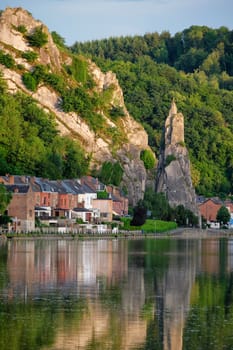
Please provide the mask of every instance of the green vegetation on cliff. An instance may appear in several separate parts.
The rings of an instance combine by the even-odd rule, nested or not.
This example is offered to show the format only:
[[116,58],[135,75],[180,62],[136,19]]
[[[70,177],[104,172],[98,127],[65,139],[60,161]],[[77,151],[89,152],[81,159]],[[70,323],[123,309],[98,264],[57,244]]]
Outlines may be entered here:
[[104,71],[111,70],[115,72],[123,89],[126,106],[133,117],[142,123],[149,135],[149,143],[158,156],[164,120],[167,116],[171,99],[175,98],[179,111],[183,113],[185,120],[185,141],[189,151],[195,178],[194,182],[198,193],[206,195],[226,195],[233,191],[233,84],[233,32],[224,27],[213,29],[203,26],[193,26],[173,36],[166,32],[161,34],[155,33],[131,37],[122,37],[84,43],[77,43],[71,48],[73,52],[87,55],[93,59]]
[[53,115],[47,113],[40,109],[32,98],[20,93],[12,95],[7,92],[5,84],[0,76],[0,123],[1,127],[0,136],[0,173],[3,175],[7,173],[16,174],[28,174],[41,176],[50,178],[77,177],[86,174],[89,164],[89,160],[86,156],[83,149],[77,141],[73,141],[69,138],[59,136],[55,125],[55,121]]

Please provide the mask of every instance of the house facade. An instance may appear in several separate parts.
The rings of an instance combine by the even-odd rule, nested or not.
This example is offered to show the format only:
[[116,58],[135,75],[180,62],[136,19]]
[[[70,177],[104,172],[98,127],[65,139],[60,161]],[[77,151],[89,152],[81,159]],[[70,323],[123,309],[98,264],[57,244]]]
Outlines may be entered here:
[[95,208],[99,210],[100,216],[99,221],[102,222],[111,222],[113,218],[113,202],[111,198],[103,199],[96,199],[98,198],[92,200],[93,209],[94,208]]
[[35,230],[35,218],[34,207],[35,209],[34,200],[34,194],[32,188],[30,184],[16,184],[14,185],[6,185],[7,190],[12,193],[12,199],[7,209],[7,214],[11,217],[13,221],[12,226],[12,230],[15,232],[30,232]]
[[217,215],[218,211],[223,204],[223,202],[218,199],[208,198],[210,199],[206,199],[203,203],[199,204],[199,209],[201,216],[207,220],[207,222],[215,222],[216,220]]
[[[90,176],[86,176],[80,179],[50,180],[32,176],[19,176],[7,175],[5,176],[0,176],[0,183],[2,183],[12,192],[13,196],[12,200],[8,207],[8,215],[13,218],[15,231],[23,231],[28,232],[35,229],[35,218],[49,225],[58,225],[61,218],[67,222],[74,222],[78,219],[82,219],[83,222],[94,223],[111,222],[114,215],[121,216],[128,213],[128,200],[115,186],[106,186],[97,179]],[[109,192],[109,198],[98,199],[98,192]]]

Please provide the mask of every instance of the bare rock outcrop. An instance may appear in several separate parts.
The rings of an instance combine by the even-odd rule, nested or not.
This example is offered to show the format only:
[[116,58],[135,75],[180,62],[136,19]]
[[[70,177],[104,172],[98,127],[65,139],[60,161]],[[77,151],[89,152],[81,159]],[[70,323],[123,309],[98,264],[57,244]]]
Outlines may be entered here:
[[192,184],[188,151],[184,143],[184,118],[182,114],[177,112],[176,102],[172,101],[170,111],[165,123],[164,140],[163,148],[161,149],[157,171],[156,183],[155,187],[157,192],[161,192],[165,193],[167,199],[172,207],[182,205],[197,215],[198,215],[198,211],[196,201],[195,191]]
[[[111,87],[112,93],[111,106],[121,107],[125,116],[118,118],[118,123],[116,123],[105,115],[103,111],[99,111],[105,119],[107,125],[112,128],[119,128],[119,124],[124,136],[125,141],[120,144],[117,149],[113,149],[113,140],[109,137],[94,132],[78,113],[65,113],[59,107],[60,95],[54,90],[45,84],[41,83],[35,92],[29,91],[22,82],[22,72],[16,69],[8,69],[0,64],[0,68],[7,83],[9,91],[14,94],[18,91],[22,91],[27,94],[33,97],[45,111],[53,113],[56,119],[57,127],[62,135],[69,135],[73,138],[79,140],[87,153],[91,156],[91,167],[99,168],[104,161],[120,162],[124,171],[123,183],[128,189],[129,200],[131,204],[136,204],[139,199],[143,198],[147,174],[143,163],[140,159],[140,155],[141,151],[149,148],[148,143],[148,136],[143,127],[132,118],[125,107],[123,93],[115,74],[111,72],[104,73],[91,61],[87,59],[89,71],[96,85],[95,88],[96,92],[100,94]],[[0,14],[0,49],[7,53],[11,54],[17,64],[23,66],[25,71],[31,71],[34,65],[22,57],[23,52],[36,50],[38,57],[35,63],[45,65],[53,72],[60,72],[64,64],[68,65],[72,63],[72,56],[67,53],[61,53],[55,44],[46,26],[39,21],[34,19],[29,12],[21,8],[8,8]],[[23,26],[26,30],[27,34],[33,33],[34,30],[39,27],[47,34],[48,41],[42,48],[34,48],[28,45],[27,36],[18,29]]]

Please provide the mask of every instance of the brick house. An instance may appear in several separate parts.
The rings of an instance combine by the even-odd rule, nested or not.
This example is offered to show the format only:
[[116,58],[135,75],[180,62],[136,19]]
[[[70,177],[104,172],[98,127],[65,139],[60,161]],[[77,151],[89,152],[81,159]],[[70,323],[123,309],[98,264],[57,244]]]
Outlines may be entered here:
[[218,211],[223,204],[223,203],[220,199],[216,198],[211,198],[207,199],[202,203],[199,204],[199,209],[201,216],[205,218],[207,221],[208,222],[216,222],[216,218]]
[[122,193],[119,188],[116,187],[111,185],[107,185],[106,187],[106,191],[110,194],[113,201],[113,213],[116,215],[122,216],[123,215],[127,215],[128,213],[128,198],[125,197]]
[[112,206],[113,208],[113,202],[111,198],[103,199],[97,199],[97,198],[92,200],[92,205],[95,209],[99,210],[100,216],[99,220],[102,222],[110,222],[112,221],[113,211]]
[[34,193],[31,184],[17,184],[5,185],[7,190],[12,193],[12,199],[7,209],[7,213],[13,220],[13,230],[16,232],[29,232],[35,230],[35,226],[34,203]]

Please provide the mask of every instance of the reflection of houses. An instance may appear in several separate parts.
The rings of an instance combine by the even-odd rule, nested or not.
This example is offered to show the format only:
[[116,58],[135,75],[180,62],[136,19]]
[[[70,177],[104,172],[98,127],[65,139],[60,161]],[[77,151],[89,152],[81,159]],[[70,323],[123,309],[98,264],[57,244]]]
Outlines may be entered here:
[[220,255],[220,241],[215,239],[211,239],[209,240],[203,240],[201,248],[202,248],[202,253],[201,255],[202,259],[201,263],[202,267],[202,270],[206,273],[212,274],[216,274],[216,276],[219,272],[220,264],[220,259],[219,261]]
[[[93,341],[97,344],[103,344],[103,348],[110,348],[127,350],[143,348],[145,342],[147,329],[147,319],[141,316],[141,311],[145,301],[145,284],[143,271],[142,267],[138,274],[136,268],[130,270],[129,283],[127,280],[128,272],[128,251],[127,246],[123,240],[95,240],[86,241],[52,240],[48,241],[26,240],[11,240],[8,245],[7,268],[9,279],[4,291],[6,296],[10,298],[16,297],[16,301],[23,300],[48,300],[48,290],[50,294],[49,297],[63,300],[70,305],[75,305],[72,309],[72,317],[63,317],[63,307],[58,303],[56,310],[56,329],[49,345],[44,345],[43,349],[61,349],[65,350],[90,349]],[[117,291],[121,297],[117,301],[110,299],[109,289]]]

